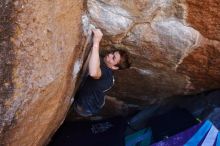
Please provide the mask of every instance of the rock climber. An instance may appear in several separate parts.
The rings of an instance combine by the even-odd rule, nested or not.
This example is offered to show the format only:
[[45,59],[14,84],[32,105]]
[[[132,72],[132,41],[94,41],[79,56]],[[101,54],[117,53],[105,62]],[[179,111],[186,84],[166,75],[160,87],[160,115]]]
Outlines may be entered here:
[[128,55],[127,51],[120,49],[116,49],[107,54],[103,57],[101,57],[99,53],[100,47],[100,42],[102,38],[103,34],[100,29],[92,29],[93,35],[93,45],[91,49],[88,67],[88,75],[85,79],[81,84],[77,92],[76,92],[74,104],[74,110],[80,115],[84,117],[93,116],[97,114],[104,105],[105,103],[105,93],[113,86],[114,82],[113,71],[115,70],[119,70],[126,69],[130,67],[129,55]]

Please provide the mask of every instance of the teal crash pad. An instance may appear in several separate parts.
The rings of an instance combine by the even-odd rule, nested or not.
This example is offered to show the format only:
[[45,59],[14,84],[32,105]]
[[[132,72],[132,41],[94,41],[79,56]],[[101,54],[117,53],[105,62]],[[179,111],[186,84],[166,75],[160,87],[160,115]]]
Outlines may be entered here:
[[125,140],[126,146],[149,146],[151,142],[152,132],[150,128],[147,128],[140,130],[132,134],[125,137]]

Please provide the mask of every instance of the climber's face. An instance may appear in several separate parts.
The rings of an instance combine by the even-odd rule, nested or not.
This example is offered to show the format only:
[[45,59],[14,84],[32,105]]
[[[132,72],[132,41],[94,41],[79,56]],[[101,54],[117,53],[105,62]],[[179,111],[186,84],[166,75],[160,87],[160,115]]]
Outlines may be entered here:
[[114,51],[116,52],[112,52],[108,54],[104,57],[104,61],[108,67],[114,70],[120,69],[116,66],[120,61],[121,57],[119,51]]

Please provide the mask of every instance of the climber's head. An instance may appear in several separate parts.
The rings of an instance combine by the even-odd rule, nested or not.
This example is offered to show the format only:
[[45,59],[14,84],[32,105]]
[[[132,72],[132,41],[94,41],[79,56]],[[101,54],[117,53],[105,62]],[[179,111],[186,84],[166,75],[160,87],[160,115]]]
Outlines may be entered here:
[[120,70],[129,68],[131,63],[130,62],[128,52],[124,50],[120,49],[114,49],[114,50],[105,55],[104,60],[105,64],[110,68],[114,70],[118,70],[118,69]]

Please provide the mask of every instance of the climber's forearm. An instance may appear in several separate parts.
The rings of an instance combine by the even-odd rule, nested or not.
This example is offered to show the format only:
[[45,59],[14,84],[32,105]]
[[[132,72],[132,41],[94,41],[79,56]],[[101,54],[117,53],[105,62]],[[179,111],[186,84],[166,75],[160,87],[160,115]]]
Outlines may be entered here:
[[94,78],[97,79],[99,79],[101,75],[100,63],[99,50],[99,42],[94,42],[93,45],[91,52],[91,54],[89,62],[89,75]]
[[94,35],[93,38],[93,46],[91,52],[91,54],[89,62],[89,75],[95,79],[99,79],[101,76],[100,62],[99,49],[99,45],[103,35],[100,29],[94,29],[92,30]]

